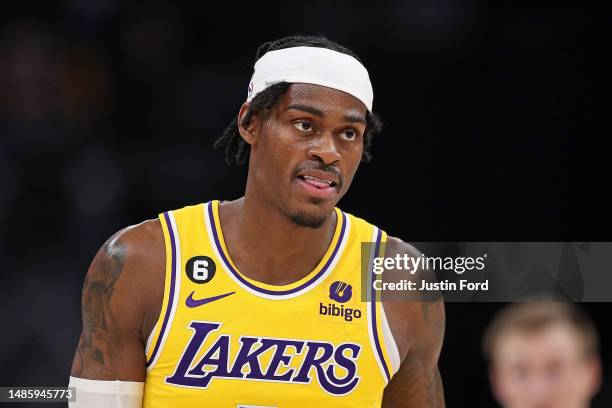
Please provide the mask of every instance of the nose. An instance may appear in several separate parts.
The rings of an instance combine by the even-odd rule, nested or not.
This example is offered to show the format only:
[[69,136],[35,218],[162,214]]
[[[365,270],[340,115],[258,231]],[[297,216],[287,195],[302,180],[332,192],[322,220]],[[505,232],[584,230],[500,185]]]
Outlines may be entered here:
[[310,147],[309,152],[309,158],[313,160],[317,160],[322,162],[326,165],[334,164],[340,161],[341,156],[337,148],[335,139],[333,135],[327,132],[321,132],[318,136],[312,139],[313,142]]

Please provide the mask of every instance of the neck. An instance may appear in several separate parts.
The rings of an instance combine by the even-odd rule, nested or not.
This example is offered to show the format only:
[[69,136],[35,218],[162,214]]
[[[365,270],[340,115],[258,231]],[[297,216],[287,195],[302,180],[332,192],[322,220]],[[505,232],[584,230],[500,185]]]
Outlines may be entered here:
[[322,259],[332,240],[337,220],[333,212],[319,228],[310,228],[297,225],[278,209],[248,194],[243,198],[220,205],[219,214],[227,248],[233,261],[240,272],[250,278],[267,284],[284,285],[297,281],[311,272]]

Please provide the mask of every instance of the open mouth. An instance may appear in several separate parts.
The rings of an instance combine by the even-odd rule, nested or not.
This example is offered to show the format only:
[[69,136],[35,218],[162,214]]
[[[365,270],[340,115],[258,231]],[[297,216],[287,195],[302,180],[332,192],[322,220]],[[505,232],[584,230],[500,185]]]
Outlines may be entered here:
[[338,184],[334,181],[329,179],[324,179],[312,176],[306,175],[300,175],[302,176],[297,176],[306,183],[315,187],[321,189],[332,187],[336,187],[337,185]]

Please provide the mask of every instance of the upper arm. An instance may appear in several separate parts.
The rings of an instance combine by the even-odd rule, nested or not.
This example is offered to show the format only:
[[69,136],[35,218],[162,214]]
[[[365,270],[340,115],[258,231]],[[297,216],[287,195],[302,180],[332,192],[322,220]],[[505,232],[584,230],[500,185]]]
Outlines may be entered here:
[[[383,401],[383,407],[444,407],[444,398],[441,378],[438,368],[438,361],[443,342],[445,326],[445,314],[443,300],[438,300],[429,299],[421,301],[396,301],[385,302],[384,306],[395,339],[398,345],[402,362],[398,371],[385,389]],[[398,240],[390,238],[391,242],[397,242],[402,251],[410,256],[418,256],[418,252],[413,247]],[[393,253],[386,256],[394,256]]]
[[155,314],[156,302],[161,309],[161,295],[163,291],[163,275],[165,258],[162,232],[158,221],[153,220],[121,231],[111,237],[100,249],[93,260],[85,278],[82,295],[82,315],[83,327],[71,369],[71,375],[75,377],[104,380],[145,381],[145,331],[149,331],[151,316]]

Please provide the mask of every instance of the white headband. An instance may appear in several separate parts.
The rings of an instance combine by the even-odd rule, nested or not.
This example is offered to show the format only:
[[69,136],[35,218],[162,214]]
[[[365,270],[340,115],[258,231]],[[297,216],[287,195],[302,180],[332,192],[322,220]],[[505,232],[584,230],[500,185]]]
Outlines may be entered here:
[[362,101],[370,112],[372,111],[373,91],[367,70],[361,63],[352,56],[325,48],[300,46],[267,52],[255,63],[254,72],[248,90],[247,102],[251,101],[256,95],[273,84],[280,82],[316,84],[339,90],[347,93]]

